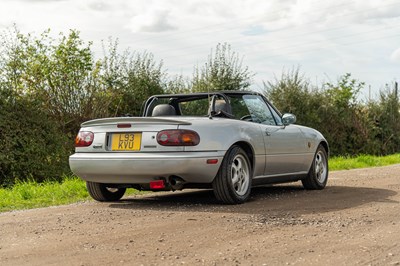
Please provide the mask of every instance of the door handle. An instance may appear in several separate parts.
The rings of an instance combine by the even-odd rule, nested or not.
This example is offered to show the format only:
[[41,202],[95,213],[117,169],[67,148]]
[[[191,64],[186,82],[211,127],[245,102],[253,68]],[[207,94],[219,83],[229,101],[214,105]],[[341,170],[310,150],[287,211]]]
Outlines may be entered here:
[[265,130],[265,134],[268,136],[270,136],[274,133],[280,130],[280,128],[266,128]]

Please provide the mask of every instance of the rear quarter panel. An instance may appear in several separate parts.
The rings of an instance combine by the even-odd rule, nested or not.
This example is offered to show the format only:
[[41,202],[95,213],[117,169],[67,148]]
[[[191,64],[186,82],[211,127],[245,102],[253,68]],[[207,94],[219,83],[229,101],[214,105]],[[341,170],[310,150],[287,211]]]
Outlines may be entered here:
[[223,151],[224,153],[233,145],[238,142],[244,142],[248,144],[253,151],[254,159],[254,176],[263,174],[265,166],[265,153],[264,138],[259,124],[244,121],[220,118],[206,119],[195,120],[191,121],[192,125],[180,125],[179,128],[184,129],[190,129],[196,131],[200,136],[200,141],[199,145],[191,147],[185,147],[185,151]]

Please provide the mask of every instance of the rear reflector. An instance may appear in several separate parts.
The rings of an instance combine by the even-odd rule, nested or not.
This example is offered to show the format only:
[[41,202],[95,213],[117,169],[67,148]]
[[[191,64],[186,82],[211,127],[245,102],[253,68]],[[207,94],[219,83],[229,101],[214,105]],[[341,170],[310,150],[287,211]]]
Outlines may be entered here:
[[150,184],[150,189],[155,190],[160,189],[164,189],[165,187],[165,185],[164,180],[154,180],[156,181],[151,181]]
[[217,164],[218,163],[218,159],[208,159],[207,162],[207,164]]

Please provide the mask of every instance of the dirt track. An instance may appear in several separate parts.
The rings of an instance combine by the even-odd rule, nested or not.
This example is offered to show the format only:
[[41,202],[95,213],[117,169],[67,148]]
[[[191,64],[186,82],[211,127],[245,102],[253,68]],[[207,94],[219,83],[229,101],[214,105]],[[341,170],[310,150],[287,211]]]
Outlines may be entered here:
[[154,194],[126,199],[119,203],[104,203],[90,202],[65,206],[5,213],[0,214],[0,265],[191,265],[195,264],[210,265],[400,265],[400,165],[387,167],[334,172],[330,174],[329,186],[324,191],[304,191],[299,183],[254,189],[250,201],[244,205],[226,206],[217,204],[211,191],[197,191]]

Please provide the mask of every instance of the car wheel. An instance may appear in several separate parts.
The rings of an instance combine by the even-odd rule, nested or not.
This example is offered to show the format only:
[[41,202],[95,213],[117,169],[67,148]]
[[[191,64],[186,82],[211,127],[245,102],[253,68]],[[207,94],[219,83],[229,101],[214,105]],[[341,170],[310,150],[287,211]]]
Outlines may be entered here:
[[308,174],[306,178],[302,180],[302,183],[305,189],[314,190],[322,189],[326,186],[328,178],[329,169],[328,168],[328,161],[326,149],[321,145],[320,144],[315,154],[314,159]]
[[121,199],[124,194],[126,190],[126,188],[111,188],[106,186],[105,184],[87,181],[86,184],[87,189],[89,193],[92,198],[98,201],[106,202],[111,201],[117,201]]
[[213,188],[215,196],[218,200],[228,204],[236,204],[245,202],[248,198],[251,190],[252,174],[252,170],[249,159],[245,151],[238,146],[234,146],[229,149],[224,158],[216,177],[213,182]]

